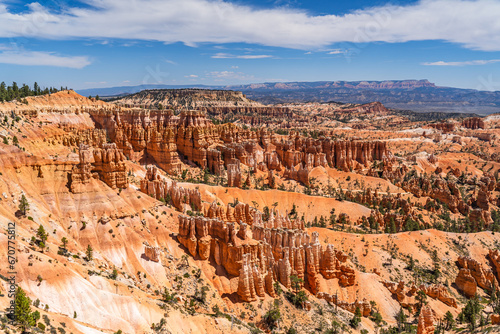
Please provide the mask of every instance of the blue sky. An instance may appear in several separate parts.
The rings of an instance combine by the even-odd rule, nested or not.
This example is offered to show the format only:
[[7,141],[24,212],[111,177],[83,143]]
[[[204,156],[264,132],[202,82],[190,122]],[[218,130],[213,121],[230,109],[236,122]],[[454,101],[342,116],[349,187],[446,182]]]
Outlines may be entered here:
[[32,84],[35,80],[43,86],[66,86],[76,89],[147,84],[192,84],[225,85],[264,82],[287,81],[428,79],[438,85],[485,90],[500,90],[500,0],[367,1],[235,0],[86,0],[82,1],[52,0],[33,3],[15,0],[0,0],[0,81]]

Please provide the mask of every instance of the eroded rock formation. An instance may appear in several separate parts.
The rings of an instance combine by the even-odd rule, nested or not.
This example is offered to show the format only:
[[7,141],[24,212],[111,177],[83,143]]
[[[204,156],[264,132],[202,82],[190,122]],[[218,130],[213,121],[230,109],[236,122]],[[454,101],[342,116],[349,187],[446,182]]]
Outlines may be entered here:
[[107,184],[111,188],[128,188],[128,181],[126,173],[125,157],[120,149],[118,149],[114,143],[110,144],[105,143],[99,148],[95,148],[84,144],[80,144],[79,149],[79,164],[75,166],[70,174],[70,189],[73,193],[77,193],[85,191],[85,185],[93,178],[99,179]]
[[198,189],[193,189],[181,187],[174,181],[168,181],[160,176],[158,169],[154,166],[148,168],[145,177],[141,182],[140,190],[150,196],[159,200],[163,199],[168,205],[170,202],[180,211],[184,211],[184,204],[190,205],[191,209],[195,211],[198,211],[202,209],[201,195]]
[[455,280],[455,283],[460,291],[461,291],[469,298],[471,298],[475,296],[477,291],[477,284],[469,269],[461,268]]
[[427,304],[422,307],[418,320],[417,334],[434,334],[435,327],[434,324],[436,321],[436,314],[428,304]]
[[160,258],[160,250],[158,247],[146,246],[145,245],[145,250],[144,255],[150,260],[155,262],[159,262]]
[[488,256],[490,260],[493,265],[494,271],[496,274],[497,281],[500,282],[500,251],[497,249],[494,250],[489,250],[489,252]]
[[429,124],[429,127],[442,131],[443,133],[447,133],[452,132],[455,130],[455,123],[449,122],[440,122],[442,123],[437,123]]
[[450,295],[444,286],[440,284],[413,286],[415,285],[406,285],[402,280],[397,283],[388,281],[383,281],[384,286],[392,293],[394,297],[402,306],[411,310],[415,310],[418,302],[416,298],[418,291],[422,291],[431,298],[436,299],[451,307],[457,308],[457,301],[452,297]]
[[229,183],[233,186],[242,186],[241,175],[242,166],[238,169],[238,162],[250,168],[281,171],[286,168],[285,177],[307,184],[309,171],[316,166],[329,166],[346,170],[367,167],[375,160],[389,162],[394,159],[384,141],[362,141],[350,140],[338,141],[323,137],[319,139],[305,138],[295,133],[290,134],[287,138],[278,139],[275,135],[264,128],[257,130],[244,129],[232,124],[213,125],[203,111],[183,111],[179,116],[175,116],[172,110],[115,109],[96,109],[90,113],[98,128],[105,130],[107,137],[132,160],[145,158],[170,173],[180,173],[180,157],[190,161],[203,169],[207,169],[214,174],[224,176],[227,168]]
[[[251,216],[254,220],[249,224],[242,221],[234,222],[234,213],[230,215],[225,210],[213,203],[208,210],[208,217],[197,217],[179,216],[179,233],[177,237],[180,243],[186,247],[191,255],[206,260],[213,259],[217,265],[222,265],[230,276],[239,276],[237,293],[244,301],[251,301],[263,296],[264,290],[273,297],[274,293],[273,282],[278,281],[287,288],[291,288],[291,276],[295,275],[304,280],[312,293],[318,293],[320,274],[326,279],[338,279],[340,286],[351,286],[355,284],[355,271],[346,264],[347,256],[330,245],[325,248],[319,243],[316,231],[310,236],[305,230],[303,222],[289,219],[287,215],[283,216],[272,212],[268,221],[263,221],[261,213],[255,210],[249,210],[246,205],[239,203],[236,207],[237,216],[248,222]],[[220,220],[229,218],[229,221]]]
[[483,119],[478,117],[473,117],[465,119],[462,122],[462,126],[469,129],[483,129],[485,128],[485,124]]
[[345,301],[337,300],[337,296],[329,294],[324,292],[321,292],[316,295],[317,298],[326,300],[326,301],[334,304],[352,313],[355,313],[356,307],[360,309],[362,316],[367,317],[371,314],[372,309],[370,304],[365,298],[361,301],[356,301],[352,303],[349,303]]
[[[470,281],[470,278],[465,271],[462,271],[462,269],[468,270],[471,277],[473,277],[477,285],[478,286],[488,291],[492,290],[494,286],[498,287],[498,284],[491,269],[486,268],[477,261],[469,257],[460,256],[457,261],[458,265],[461,269],[459,275],[463,272],[463,277],[467,279],[463,282],[467,282]],[[467,295],[474,290],[471,287],[470,291],[463,290]],[[471,284],[467,283],[466,286]],[[456,286],[459,286],[458,282]]]

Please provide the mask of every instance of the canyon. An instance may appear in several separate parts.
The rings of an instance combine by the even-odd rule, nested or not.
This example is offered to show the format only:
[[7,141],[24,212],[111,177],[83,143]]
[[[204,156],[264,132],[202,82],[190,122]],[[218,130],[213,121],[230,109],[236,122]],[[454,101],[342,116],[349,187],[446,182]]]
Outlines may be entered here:
[[[433,333],[450,313],[455,319],[476,295],[485,300],[498,289],[500,266],[500,199],[499,116],[418,120],[373,101],[364,104],[322,103],[290,103],[263,105],[236,91],[184,90],[148,90],[111,102],[89,99],[67,90],[45,96],[27,97],[27,104],[14,101],[0,104],[4,119],[1,123],[0,186],[0,240],[7,250],[9,222],[16,222],[17,281],[34,303],[32,308],[51,321],[45,326],[77,333],[155,333],[286,332],[292,329],[306,333],[333,330],[335,323],[356,333],[389,331],[401,326],[397,313],[404,312],[407,325],[416,333]],[[356,88],[401,89],[410,84],[430,88],[428,83],[360,84]],[[492,302],[479,312],[490,324],[499,321]],[[277,307],[280,311],[279,327],[273,328],[267,317]],[[2,308],[11,302],[5,292],[0,297]],[[457,322],[451,331],[463,331],[467,324]],[[44,241],[38,231],[42,225],[47,233]],[[0,290],[8,291],[7,281],[1,280]],[[19,209],[24,195],[29,208]],[[9,254],[2,251],[0,258],[7,263]],[[2,278],[9,273],[0,267]]]

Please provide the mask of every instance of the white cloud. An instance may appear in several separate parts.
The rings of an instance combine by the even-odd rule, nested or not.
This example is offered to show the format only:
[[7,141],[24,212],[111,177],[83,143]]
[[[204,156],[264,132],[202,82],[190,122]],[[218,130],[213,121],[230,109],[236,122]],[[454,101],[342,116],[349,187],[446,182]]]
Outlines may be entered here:
[[17,65],[36,66],[45,66],[62,67],[80,69],[90,64],[90,60],[85,56],[61,56],[51,52],[23,51],[4,51],[0,53],[0,63]]
[[337,49],[333,50],[332,50],[327,53],[331,55],[338,54],[343,54],[348,52],[347,50]]
[[483,65],[495,63],[500,62],[500,59],[493,59],[489,60],[478,60],[466,61],[448,62],[442,61],[432,62],[428,62],[422,63],[422,65],[431,66],[458,66],[479,65]]
[[30,3],[28,12],[16,13],[10,12],[6,5],[0,4],[0,37],[33,37],[55,39],[91,38],[102,39],[114,38],[161,41],[167,43],[182,42],[193,47],[199,43],[234,43],[241,42],[302,49],[323,48],[338,42],[360,43],[380,41],[387,42],[399,42],[429,40],[442,40],[459,44],[471,49],[494,51],[500,51],[500,25],[497,20],[500,9],[500,0],[421,0],[416,3],[407,5],[386,5],[359,10],[343,15],[312,15],[304,11],[281,7],[272,9],[260,9],[221,0],[83,0],[89,7],[68,7],[62,12],[53,12],[39,3]]
[[211,56],[211,58],[226,59],[251,59],[257,59],[270,58],[273,56],[269,55],[236,55],[224,53],[218,53],[216,54]]
[[191,74],[191,75],[184,76],[187,78],[198,78],[198,75]]

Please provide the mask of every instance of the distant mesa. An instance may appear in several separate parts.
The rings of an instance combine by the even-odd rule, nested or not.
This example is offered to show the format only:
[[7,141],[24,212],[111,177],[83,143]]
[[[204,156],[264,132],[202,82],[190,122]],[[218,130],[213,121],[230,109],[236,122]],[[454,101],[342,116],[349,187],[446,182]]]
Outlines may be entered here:
[[146,85],[123,87],[115,87],[80,90],[77,92],[83,95],[114,97],[130,95],[145,90],[190,88],[240,91],[248,98],[266,105],[284,103],[320,102],[335,101],[361,104],[379,101],[388,107],[405,110],[451,112],[486,114],[496,113],[500,112],[500,91],[494,92],[439,86],[425,79],[417,80],[356,81],[329,81],[307,82],[273,82],[223,86],[185,85]]

